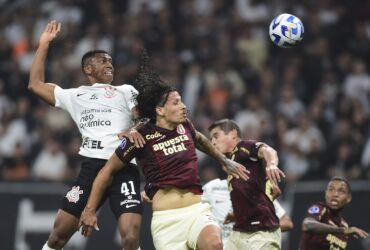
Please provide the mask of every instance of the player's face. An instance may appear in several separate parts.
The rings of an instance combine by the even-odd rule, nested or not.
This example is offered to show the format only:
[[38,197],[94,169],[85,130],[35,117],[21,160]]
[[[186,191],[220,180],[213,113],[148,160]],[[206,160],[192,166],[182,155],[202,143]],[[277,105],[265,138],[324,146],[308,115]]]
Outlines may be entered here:
[[179,124],[185,122],[186,118],[186,114],[187,112],[185,104],[182,102],[181,97],[177,91],[172,91],[174,92],[170,92],[168,96],[167,101],[163,107],[161,108],[162,110],[163,116],[165,119],[167,123],[174,124]]
[[210,132],[211,142],[216,149],[217,149],[223,154],[231,152],[235,146],[234,144],[235,140],[234,139],[234,135],[233,131],[231,131],[228,133],[227,134],[222,130],[218,127],[214,127]]
[[351,195],[344,181],[335,180],[330,182],[329,181],[325,194],[326,204],[332,209],[336,210],[340,209],[351,201]]
[[91,76],[95,78],[96,83],[105,83],[110,84],[113,80],[114,67],[113,67],[112,63],[112,59],[108,54],[102,53],[97,53],[91,60],[92,71],[91,72]]

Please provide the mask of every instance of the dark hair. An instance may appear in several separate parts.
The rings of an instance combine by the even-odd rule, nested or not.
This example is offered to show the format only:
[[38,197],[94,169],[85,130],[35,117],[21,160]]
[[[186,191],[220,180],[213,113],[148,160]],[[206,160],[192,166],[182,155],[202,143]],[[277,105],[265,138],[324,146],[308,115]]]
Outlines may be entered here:
[[241,131],[239,127],[236,123],[235,121],[228,119],[224,119],[213,122],[209,127],[208,130],[209,132],[215,128],[219,128],[223,131],[226,133],[224,134],[226,134],[235,129],[237,132],[238,137],[240,137],[242,136]]
[[150,64],[150,60],[148,55],[145,49],[143,49],[141,55],[139,72],[137,78],[134,80],[133,85],[138,91],[139,93],[137,97],[139,117],[142,118],[149,118],[153,124],[156,122],[156,107],[163,107],[167,101],[170,92],[176,91],[176,89],[161,80],[156,68]]
[[350,194],[351,192],[351,188],[349,182],[345,177],[339,176],[335,176],[331,178],[330,181],[330,182],[333,181],[341,181],[345,183]]
[[86,65],[88,60],[92,59],[97,54],[107,54],[109,53],[104,50],[91,50],[93,51],[89,51],[84,54],[81,60],[81,67],[84,74],[85,72],[84,73],[84,68]]

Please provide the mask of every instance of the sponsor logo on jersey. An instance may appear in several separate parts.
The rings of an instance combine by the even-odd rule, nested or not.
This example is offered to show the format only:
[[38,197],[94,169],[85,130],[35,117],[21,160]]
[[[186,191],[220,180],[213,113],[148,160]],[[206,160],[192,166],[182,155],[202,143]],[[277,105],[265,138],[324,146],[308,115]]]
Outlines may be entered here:
[[104,88],[105,90],[104,97],[107,98],[112,98],[117,95],[116,90],[117,89],[111,86],[108,86]]
[[90,127],[98,127],[111,126],[111,122],[110,120],[106,120],[96,119],[95,118],[94,114],[88,114],[90,115],[85,115],[80,118],[79,128],[80,127],[82,129]]
[[186,131],[185,130],[184,126],[181,124],[177,126],[177,133],[180,134],[185,134]]
[[[347,242],[346,242],[342,240],[336,236],[332,234],[328,234],[326,238],[326,240],[330,242],[330,249],[336,249],[340,250],[341,249],[345,249],[347,245]],[[335,247],[337,248],[334,248]]]
[[166,155],[171,155],[178,152],[186,151],[187,149],[185,146],[184,141],[188,141],[189,139],[190,138],[186,135],[181,135],[170,139],[163,142],[158,143],[153,145],[153,150],[156,151],[160,150]]
[[149,134],[145,135],[145,137],[147,140],[154,139],[158,138],[162,136],[162,134],[157,131],[153,134]]
[[80,186],[73,186],[71,190],[66,194],[66,198],[67,198],[69,202],[77,203],[80,198],[80,194],[83,194],[83,190],[80,190]]
[[319,213],[320,209],[319,207],[314,205],[315,206],[311,206],[308,210],[308,213],[311,214],[315,214]]
[[102,149],[104,148],[101,144],[103,143],[99,140],[94,140],[88,137],[84,137],[83,139],[82,146],[83,148],[98,149]]

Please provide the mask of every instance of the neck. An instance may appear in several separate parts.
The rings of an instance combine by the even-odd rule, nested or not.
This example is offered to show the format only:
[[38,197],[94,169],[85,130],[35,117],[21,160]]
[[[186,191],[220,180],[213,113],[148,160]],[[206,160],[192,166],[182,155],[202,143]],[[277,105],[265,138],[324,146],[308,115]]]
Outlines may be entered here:
[[157,117],[156,124],[156,126],[170,130],[172,130],[176,129],[179,124],[175,123],[172,123],[165,120],[163,118]]

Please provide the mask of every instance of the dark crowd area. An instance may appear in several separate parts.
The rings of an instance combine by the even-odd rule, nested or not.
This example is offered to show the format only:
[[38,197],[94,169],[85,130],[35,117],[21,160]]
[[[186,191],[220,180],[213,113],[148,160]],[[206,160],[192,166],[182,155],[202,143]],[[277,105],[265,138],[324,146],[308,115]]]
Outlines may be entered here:
[[[58,84],[64,88],[77,87],[87,83],[80,66],[81,57],[85,52],[95,49],[104,49],[112,55],[115,68],[114,84],[131,84],[137,72],[141,49],[145,47],[163,79],[178,89],[189,112],[189,117],[197,129],[208,135],[207,128],[213,121],[223,118],[233,118],[241,127],[245,138],[266,142],[278,151],[280,161],[279,165],[287,174],[286,183],[293,183],[298,181],[324,179],[340,174],[350,179],[370,179],[370,128],[369,124],[370,104],[370,1],[302,0],[269,1],[255,0],[183,0],[179,1],[161,0],[26,0],[0,0],[0,180],[34,180],[67,181],[74,178],[79,168],[78,152],[81,140],[78,130],[66,112],[44,104],[27,90],[29,71],[40,34],[49,20],[56,20],[62,23],[62,30],[58,39],[51,46],[46,67],[46,81]],[[305,28],[304,40],[295,48],[285,49],[276,47],[270,40],[268,33],[270,21],[279,13],[292,13],[301,19]],[[200,175],[203,182],[222,175],[221,167],[200,153]]]

